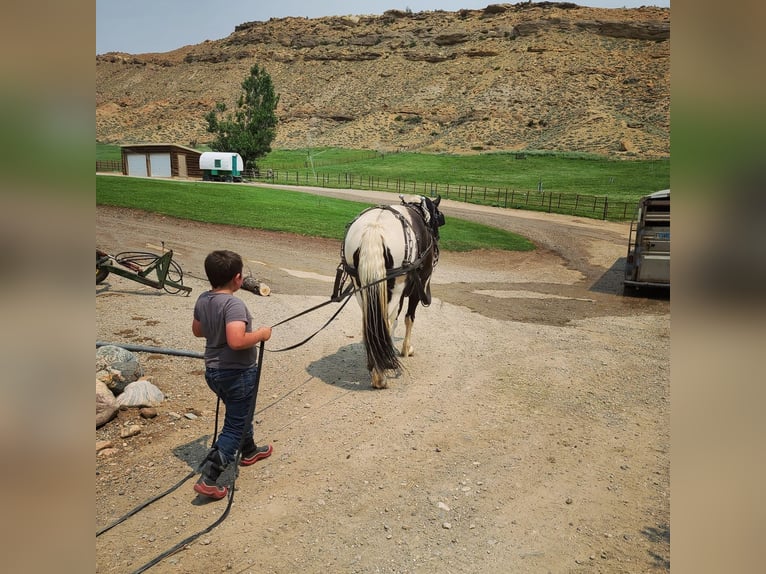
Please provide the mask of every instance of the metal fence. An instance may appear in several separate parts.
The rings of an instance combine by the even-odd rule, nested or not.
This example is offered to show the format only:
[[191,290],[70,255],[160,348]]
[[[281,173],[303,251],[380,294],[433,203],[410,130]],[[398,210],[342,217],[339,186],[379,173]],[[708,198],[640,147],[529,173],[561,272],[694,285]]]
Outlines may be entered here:
[[639,201],[624,201],[612,200],[605,196],[550,191],[522,190],[484,186],[444,184],[378,178],[369,176],[359,176],[352,174],[312,174],[306,171],[284,171],[270,170],[260,172],[260,178],[273,183],[297,185],[308,185],[332,188],[347,188],[424,195],[433,197],[440,195],[446,199],[497,207],[523,209],[621,221],[632,219]]

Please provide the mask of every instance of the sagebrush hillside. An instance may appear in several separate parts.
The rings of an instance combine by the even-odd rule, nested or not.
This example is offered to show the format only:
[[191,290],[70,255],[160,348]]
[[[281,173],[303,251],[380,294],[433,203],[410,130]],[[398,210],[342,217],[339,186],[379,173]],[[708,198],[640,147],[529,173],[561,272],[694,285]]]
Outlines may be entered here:
[[192,145],[210,141],[202,116],[219,101],[232,105],[252,64],[260,64],[271,76],[279,96],[276,148],[337,147],[438,152],[498,151],[519,149],[573,151],[642,158],[670,156],[670,10],[665,8],[591,9],[568,3],[491,4],[482,10],[404,12],[391,10],[380,16],[288,18],[242,23],[227,37],[163,53],[139,54],[109,53],[96,56],[96,140],[107,143],[168,142]]

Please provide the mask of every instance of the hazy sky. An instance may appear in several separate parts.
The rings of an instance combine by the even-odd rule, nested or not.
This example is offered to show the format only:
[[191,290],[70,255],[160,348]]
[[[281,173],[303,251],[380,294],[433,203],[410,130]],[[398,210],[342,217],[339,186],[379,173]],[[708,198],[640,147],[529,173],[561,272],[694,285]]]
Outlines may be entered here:
[[[462,9],[482,9],[491,4],[516,2],[494,2],[490,0],[279,0],[272,1],[254,0],[228,0],[221,2],[194,0],[133,0],[126,2],[111,0],[96,0],[96,55],[114,51],[135,54],[150,52],[167,52],[187,45],[200,43],[206,40],[217,40],[232,34],[236,25],[251,21],[260,21],[291,16],[312,18],[335,15],[379,15],[390,9],[417,12],[434,10],[455,11]],[[583,0],[574,3],[587,6],[608,8],[637,7],[644,5],[670,7],[670,0]]]

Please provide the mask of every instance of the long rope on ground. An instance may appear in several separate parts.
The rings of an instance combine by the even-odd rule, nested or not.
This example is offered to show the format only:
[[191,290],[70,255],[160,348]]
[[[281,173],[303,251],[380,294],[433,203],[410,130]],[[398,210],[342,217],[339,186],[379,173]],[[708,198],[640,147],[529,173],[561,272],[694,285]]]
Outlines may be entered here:
[[[234,463],[235,467],[235,475],[229,492],[227,506],[223,513],[216,521],[206,528],[186,538],[134,571],[133,574],[139,574],[160,562],[165,558],[177,552],[200,536],[209,532],[221,523],[229,514],[233,501],[236,479],[239,473],[239,460],[241,453],[237,453]],[[351,298],[353,294],[371,285],[367,285],[356,289],[348,289],[337,298],[332,298],[327,301],[279,322],[273,326],[278,326],[333,302],[339,302],[343,296],[345,299],[340,307],[321,328],[301,342],[277,351],[283,351],[296,348],[304,344],[331,323]],[[148,352],[204,359],[204,354],[189,351],[159,347],[128,344],[116,344],[97,341],[96,346],[100,347],[110,345],[115,345],[130,351],[141,352]],[[162,493],[136,507],[109,525],[97,531],[96,538],[181,486],[190,478],[197,474],[194,470],[176,484]],[[260,345],[259,362],[255,394],[251,408],[251,417],[255,415],[255,405],[259,383],[265,346],[263,340]],[[283,399],[283,397],[257,412],[263,412]],[[351,391],[347,391],[325,403],[333,402]],[[214,436],[217,432],[218,420],[218,408],[217,406]],[[387,276],[373,283],[389,279]],[[295,421],[291,421],[281,429],[291,425]],[[298,386],[304,386],[312,377]],[[294,389],[287,394],[293,393]]]

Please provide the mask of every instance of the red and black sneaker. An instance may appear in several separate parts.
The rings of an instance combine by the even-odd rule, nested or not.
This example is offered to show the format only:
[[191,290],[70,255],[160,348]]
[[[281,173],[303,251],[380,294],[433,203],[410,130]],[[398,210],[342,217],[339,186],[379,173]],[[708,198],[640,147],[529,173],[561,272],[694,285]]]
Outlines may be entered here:
[[273,450],[272,445],[267,445],[265,446],[255,446],[254,450],[245,453],[244,452],[240,461],[240,466],[249,466],[260,460],[267,458],[272,454]]
[[228,493],[228,486],[219,486],[214,483],[210,483],[205,480],[204,477],[201,477],[193,487],[194,491],[201,495],[217,500],[225,497]]

